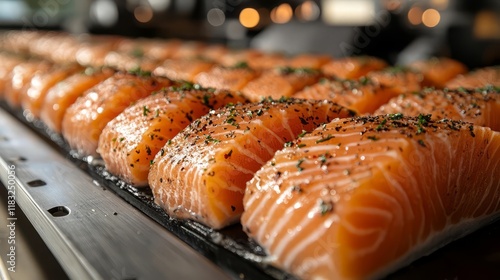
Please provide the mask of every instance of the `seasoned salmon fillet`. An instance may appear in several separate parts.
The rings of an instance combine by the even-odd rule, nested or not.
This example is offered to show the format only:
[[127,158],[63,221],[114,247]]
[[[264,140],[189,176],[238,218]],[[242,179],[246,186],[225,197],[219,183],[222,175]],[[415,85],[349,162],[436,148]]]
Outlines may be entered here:
[[392,99],[386,104],[380,107],[374,114],[379,115],[399,113],[410,116],[416,116],[420,114],[432,114],[432,118],[437,120],[446,119],[460,120],[473,123],[476,125],[489,127],[496,131],[500,131],[500,88],[488,87],[483,89],[467,90],[463,89],[457,90],[451,90],[447,89],[441,90],[436,90],[429,88],[413,94],[404,94]]
[[258,71],[269,70],[273,69],[277,67],[285,67],[288,65],[288,61],[287,57],[281,54],[277,53],[262,53],[261,55],[255,56],[248,60],[244,62],[239,62],[240,65],[245,63],[251,68]]
[[266,99],[262,102],[231,106],[221,109],[215,110],[195,121],[166,144],[154,159],[149,176],[149,183],[157,203],[172,217],[195,220],[217,229],[237,222],[243,210],[242,200],[246,182],[250,180],[255,172],[281,148],[285,143],[294,139],[299,135],[335,118],[349,116],[353,112],[337,105],[326,101],[309,101],[297,99],[285,99],[274,101]]
[[108,53],[116,49],[124,38],[119,36],[93,35],[95,36],[91,36],[82,42],[79,47],[75,54],[76,61],[83,66],[87,66],[100,67],[105,64],[105,58]]
[[144,57],[142,53],[138,52],[126,53],[115,51],[111,51],[104,57],[104,65],[120,70],[124,71],[128,71],[133,70],[139,68],[145,71],[153,71],[160,63],[156,61],[149,58]]
[[172,58],[175,59],[192,59],[201,56],[204,50],[207,46],[205,43],[196,41],[181,41],[181,43],[174,53],[172,54]]
[[74,64],[67,65],[55,65],[47,71],[39,71],[33,75],[29,84],[25,92],[21,92],[21,105],[23,109],[32,114],[33,117],[38,118],[40,117],[40,111],[43,103],[48,92],[52,87],[72,74],[83,69],[80,65]]
[[96,151],[98,144],[99,137],[106,124],[122,112],[125,108],[141,99],[162,88],[173,85],[173,82],[167,79],[154,77],[147,75],[143,76],[119,72],[93,87],[85,92],[84,96],[77,99],[67,110],[62,123],[62,135],[73,149],[83,156],[89,155],[95,157],[99,156]]
[[87,68],[83,71],[77,72],[58,83],[47,92],[40,111],[40,119],[46,124],[48,128],[58,133],[61,133],[62,121],[67,109],[87,90],[113,75],[114,71],[108,68]]
[[288,59],[286,66],[288,66],[294,68],[309,68],[319,70],[324,65],[332,61],[331,57],[327,55],[315,54],[301,54],[292,57]]
[[307,87],[293,96],[297,98],[324,100],[328,100],[339,104],[355,111],[361,114],[372,113],[382,105],[389,101],[393,97],[397,96],[400,92],[388,86],[384,86],[366,77],[362,77],[356,80],[342,80],[335,78],[323,78],[317,83]]
[[392,91],[400,94],[416,92],[420,91],[422,88],[424,78],[423,74],[417,71],[407,67],[388,67],[378,71],[372,71],[365,76],[383,87],[389,88]]
[[393,115],[335,120],[296,141],[291,147],[281,150],[256,173],[254,178],[248,183],[244,198],[244,212],[241,220],[244,230],[267,251],[271,262],[303,279],[377,279],[391,272],[500,217],[500,132],[463,122],[447,120],[433,121],[426,114],[413,118]]
[[260,72],[251,68],[245,63],[240,63],[230,67],[220,66],[216,66],[212,68],[208,71],[200,73],[194,78],[194,82],[206,87],[236,91],[240,90],[252,80],[256,78],[260,73]]
[[301,68],[281,67],[263,72],[259,77],[249,82],[242,90],[242,93],[250,100],[256,102],[269,97],[276,99],[283,97],[290,97],[307,86],[316,83],[322,77],[320,72],[316,70],[308,68]]
[[14,67],[21,63],[23,60],[19,57],[14,56],[4,53],[0,53],[0,97],[3,97],[6,85],[9,81],[10,76]]
[[407,66],[418,71],[422,73],[424,77],[423,84],[425,86],[432,87],[441,88],[445,87],[446,83],[454,78],[458,75],[466,73],[468,70],[466,66],[462,63],[458,61],[449,58],[441,57],[436,57],[426,60],[415,61]]
[[210,89],[203,89],[196,85],[185,84],[159,91],[139,101],[126,109],[106,125],[99,139],[98,152],[102,158],[108,171],[128,183],[138,187],[147,186],[150,165],[158,151],[180,131],[193,121],[206,114],[211,110],[230,104],[242,103],[246,101],[242,96],[230,92]]
[[213,62],[207,60],[195,58],[179,58],[175,59],[168,59],[164,61],[161,65],[157,67],[152,71],[155,76],[165,77],[173,80],[180,81],[184,81],[193,82],[196,75],[202,72],[206,72],[214,66]]
[[328,76],[333,76],[342,79],[356,79],[366,75],[367,74],[372,71],[376,71],[381,70],[389,66],[385,61],[374,57],[366,56],[355,56],[353,57],[346,57],[333,60],[325,64],[321,67],[321,71]]
[[9,76],[5,85],[5,92],[4,97],[7,102],[11,107],[15,108],[19,108],[21,105],[21,98],[25,93],[29,87],[32,77],[37,73],[43,73],[50,70],[49,69],[54,65],[46,61],[38,60],[29,60],[22,62],[14,67],[14,68]]
[[492,66],[478,69],[458,76],[447,83],[445,87],[453,89],[464,88],[470,89],[479,88],[487,86],[491,86],[500,87],[500,66]]
[[221,56],[220,59],[215,61],[223,66],[230,67],[232,67],[239,64],[244,63],[248,64],[250,60],[251,61],[261,56],[265,55],[265,53],[261,51],[253,49],[245,49],[241,50],[238,50],[230,51]]

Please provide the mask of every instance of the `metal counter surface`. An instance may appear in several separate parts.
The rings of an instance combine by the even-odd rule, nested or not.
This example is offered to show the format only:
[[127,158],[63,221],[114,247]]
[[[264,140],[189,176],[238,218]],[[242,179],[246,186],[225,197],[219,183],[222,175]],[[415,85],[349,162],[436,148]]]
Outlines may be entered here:
[[[227,279],[231,276],[115,194],[98,185],[92,178],[59,153],[54,152],[52,147],[6,112],[0,109],[0,177],[5,187],[15,190],[15,198],[20,208],[14,211],[23,211],[70,278],[75,279],[157,279],[161,278],[178,279]],[[9,173],[12,169],[16,175],[9,178]],[[3,251],[1,258],[6,257]]]

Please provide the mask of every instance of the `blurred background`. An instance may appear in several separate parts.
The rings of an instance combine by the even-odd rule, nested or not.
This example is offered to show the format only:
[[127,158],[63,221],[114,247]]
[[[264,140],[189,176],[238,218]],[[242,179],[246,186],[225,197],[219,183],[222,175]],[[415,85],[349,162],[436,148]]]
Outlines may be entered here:
[[176,38],[188,40],[200,40],[211,43],[221,43],[234,48],[253,48],[292,55],[305,52],[327,54],[337,57],[357,55],[373,55],[384,59],[393,64],[404,64],[414,60],[436,56],[447,56],[461,61],[471,68],[500,64],[500,0],[426,0],[422,1],[400,0],[335,0],[279,1],[271,0],[261,1],[239,0],[22,0],[0,0],[0,29],[51,30],[62,30],[74,33],[115,34],[132,37],[147,37]]

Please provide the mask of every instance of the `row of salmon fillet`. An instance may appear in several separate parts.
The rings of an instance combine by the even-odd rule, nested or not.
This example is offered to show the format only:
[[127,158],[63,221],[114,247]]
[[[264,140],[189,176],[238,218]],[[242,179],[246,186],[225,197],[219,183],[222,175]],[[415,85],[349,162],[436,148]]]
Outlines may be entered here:
[[371,57],[333,58],[321,55],[304,55],[293,57],[250,50],[233,51],[224,47],[174,40],[129,39],[117,37],[74,36],[60,33],[10,32],[3,35],[0,57],[0,93],[3,100],[14,109],[22,108],[29,119],[39,118],[53,131],[59,133],[80,155],[102,158],[108,171],[135,187],[151,187],[156,202],[172,217],[195,220],[216,229],[240,222],[247,234],[267,250],[269,262],[303,279],[361,279],[381,277],[500,217],[500,66],[469,71],[459,62],[444,57],[420,61],[406,67],[390,67],[382,60]]

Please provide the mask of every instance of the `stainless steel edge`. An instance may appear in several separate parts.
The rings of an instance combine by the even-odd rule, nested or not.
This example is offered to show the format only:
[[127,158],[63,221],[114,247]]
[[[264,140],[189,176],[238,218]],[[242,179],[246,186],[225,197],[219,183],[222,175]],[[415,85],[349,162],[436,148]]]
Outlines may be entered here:
[[[16,201],[71,279],[228,279],[228,274],[115,194],[97,185],[90,176],[81,170],[43,141],[33,132],[0,108],[0,177],[5,186],[8,187],[9,166],[14,165]],[[58,206],[67,207],[71,213],[65,216],[53,216],[48,210]],[[31,187],[28,183],[34,180],[42,180],[47,185]]]

